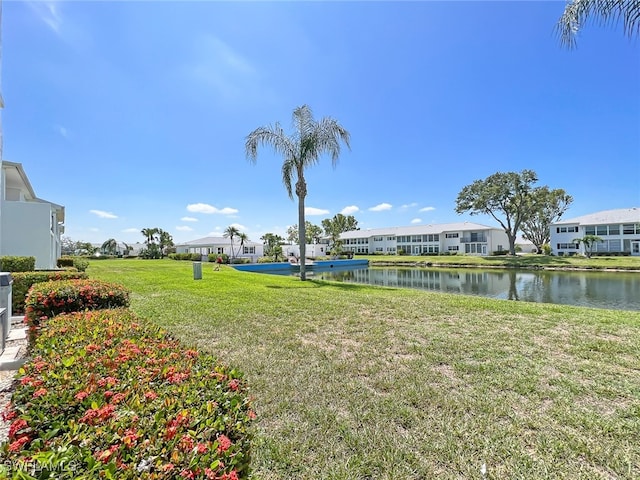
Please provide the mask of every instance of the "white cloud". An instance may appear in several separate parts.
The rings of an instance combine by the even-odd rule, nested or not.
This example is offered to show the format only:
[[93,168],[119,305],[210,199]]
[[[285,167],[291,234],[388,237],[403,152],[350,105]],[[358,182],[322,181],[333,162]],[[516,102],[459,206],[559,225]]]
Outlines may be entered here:
[[326,215],[330,213],[329,210],[316,208],[312,207],[305,207],[305,215],[313,216]]
[[131,227],[133,228],[128,228],[121,231],[124,233],[137,233],[141,232],[141,229]]
[[257,70],[244,55],[221,39],[212,35],[201,35],[195,39],[195,48],[194,57],[186,66],[185,72],[188,77],[207,87],[213,94],[227,101],[246,101],[250,99],[265,98],[271,98],[275,95],[265,87],[267,83],[261,76]]
[[430,206],[428,207],[424,207],[419,210],[419,212],[425,212],[434,211],[435,209],[435,207],[430,207]]
[[119,217],[118,216],[110,212],[108,212],[100,210],[90,210],[89,212],[101,218],[111,219],[115,219]]
[[53,30],[56,34],[60,34],[60,30],[63,22],[62,17],[58,8],[58,1],[28,1],[27,4],[36,15]]
[[232,215],[238,213],[237,209],[226,207],[219,209],[211,205],[204,203],[188,204],[186,209],[190,212],[195,213],[213,214]]
[[60,125],[55,125],[54,128],[62,137],[67,138],[69,137],[69,133],[67,129],[64,127]]
[[390,210],[392,207],[392,205],[387,203],[382,203],[373,207],[369,208],[369,211],[372,211],[377,212]]
[[416,207],[418,204],[415,202],[413,202],[409,204],[405,204],[400,207],[402,209],[406,209]]
[[193,230],[191,227],[187,226],[175,226],[176,230],[186,232],[194,231]]
[[184,222],[198,222],[198,219],[193,217],[189,217],[185,216],[186,217],[182,217],[180,220]]
[[248,227],[244,227],[246,226],[236,223],[232,223],[234,224],[228,225],[234,227],[237,229],[241,232],[245,232],[246,234],[247,228]]
[[422,223],[422,219],[418,218],[413,218],[415,219],[412,219],[410,223],[413,224],[417,224]]
[[346,215],[351,215],[359,211],[360,210],[359,207],[358,207],[354,205],[350,205],[352,206],[347,206],[343,208],[340,212],[341,214]]

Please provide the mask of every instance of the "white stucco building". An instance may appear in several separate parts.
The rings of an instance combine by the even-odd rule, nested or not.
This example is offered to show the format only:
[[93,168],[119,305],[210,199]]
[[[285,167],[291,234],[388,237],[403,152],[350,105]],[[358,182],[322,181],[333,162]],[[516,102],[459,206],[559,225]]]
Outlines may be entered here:
[[469,222],[459,222],[457,223],[392,227],[345,232],[341,236],[344,251],[350,251],[356,254],[382,254],[393,255],[401,251],[408,255],[437,254],[444,252],[474,255],[490,255],[495,251],[509,250],[509,240],[503,229]]
[[34,256],[36,260],[36,269],[51,269],[56,268],[61,249],[61,236],[64,232],[65,210],[63,206],[38,198],[35,193],[21,164],[7,161],[2,161],[0,185],[0,256]]
[[221,237],[205,237],[176,245],[176,253],[198,253],[202,255],[217,254],[225,254],[230,257],[241,258],[250,258],[253,262],[259,257],[263,257],[263,244],[250,241],[244,242],[243,246],[238,239],[234,237],[232,254],[232,245],[229,238]]
[[595,235],[603,240],[595,244],[592,249],[593,254],[602,253],[627,253],[631,255],[640,256],[640,207],[627,208],[603,211],[560,221],[551,225],[550,242],[554,254],[561,255],[585,254],[584,245],[573,241],[588,235]]

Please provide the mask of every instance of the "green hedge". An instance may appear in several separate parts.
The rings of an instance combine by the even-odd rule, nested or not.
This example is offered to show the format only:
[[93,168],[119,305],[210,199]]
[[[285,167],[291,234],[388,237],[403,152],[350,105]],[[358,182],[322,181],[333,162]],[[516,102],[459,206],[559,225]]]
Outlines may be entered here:
[[169,258],[173,260],[188,261],[201,261],[202,259],[202,255],[198,253],[172,253],[168,255],[168,259]]
[[80,280],[60,280],[34,284],[27,296],[25,303],[25,318],[28,328],[30,347],[45,324],[49,319],[63,313],[124,307],[129,306],[129,291],[119,284],[109,283],[97,280],[78,279]]
[[12,310],[14,315],[25,313],[25,302],[28,291],[35,283],[45,282],[55,280],[86,279],[88,274],[80,272],[62,271],[57,272],[45,271],[37,272],[20,272],[12,273],[13,282],[12,289]]
[[70,256],[61,256],[57,261],[57,265],[59,268],[72,267],[73,267],[74,257]]
[[0,271],[7,272],[27,272],[35,270],[35,265],[36,259],[32,256],[4,256],[0,258]]
[[220,257],[222,258],[222,262],[223,264],[227,264],[229,263],[229,259],[228,255],[223,253],[224,254],[208,254],[208,262],[217,262],[217,258]]
[[[4,458],[0,465],[0,478],[24,479],[28,478],[69,480],[78,478],[133,479],[164,479],[185,478],[229,480],[247,478],[249,474],[250,446],[250,424],[255,415],[248,400],[245,383],[240,373],[218,364],[214,358],[183,346],[159,328],[137,318],[129,310],[117,309],[60,315],[50,320],[35,343],[30,361],[20,369],[10,409],[3,414],[10,421],[9,440],[0,447]],[[24,476],[29,467],[34,469],[36,477]]]

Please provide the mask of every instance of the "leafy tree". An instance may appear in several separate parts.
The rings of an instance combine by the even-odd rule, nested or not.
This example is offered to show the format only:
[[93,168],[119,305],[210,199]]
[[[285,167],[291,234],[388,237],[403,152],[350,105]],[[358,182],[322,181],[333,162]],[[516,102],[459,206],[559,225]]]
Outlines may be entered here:
[[101,247],[102,253],[106,255],[117,255],[117,251],[118,245],[116,240],[112,238],[110,238],[103,243]]
[[325,117],[317,122],[314,118],[311,110],[306,104],[293,110],[293,117],[294,133],[288,137],[284,132],[279,123],[272,125],[257,128],[247,136],[245,145],[247,158],[254,163],[257,159],[258,146],[263,145],[269,145],[284,157],[282,168],[282,179],[290,198],[293,199],[294,190],[292,186],[295,179],[295,193],[298,198],[298,223],[299,227],[298,238],[300,249],[300,277],[301,281],[306,281],[306,269],[305,256],[306,252],[305,211],[305,199],[307,195],[307,186],[304,174],[305,169],[319,162],[321,155],[326,152],[330,155],[334,168],[337,163],[341,150],[342,142],[350,148],[350,134],[337,121],[329,117]]
[[556,30],[560,36],[561,43],[568,48],[576,47],[576,37],[578,32],[587,21],[593,17],[597,18],[601,24],[611,23],[616,24],[622,19],[625,35],[632,37],[640,33],[640,0],[571,0],[565,7],[564,11],[556,26]]
[[296,223],[295,225],[289,226],[287,229],[287,241],[291,243],[298,242],[299,235],[298,230],[298,226]]
[[231,249],[231,258],[233,259],[235,256],[233,241],[234,241],[234,237],[238,236],[240,232],[235,226],[228,226],[223,233],[223,237],[225,238],[229,238],[230,239]]
[[271,233],[265,233],[261,238],[265,246],[264,250],[265,256],[273,257],[274,261],[277,262],[279,257],[282,256],[283,251],[282,248],[282,243],[284,240],[281,236]]
[[536,188],[532,193],[531,200],[533,203],[533,211],[531,216],[523,221],[521,228],[524,238],[530,241],[536,246],[538,253],[542,253],[542,249],[543,245],[550,242],[550,229],[552,224],[559,220],[566,211],[574,199],[561,189],[550,190],[547,186]]
[[[322,238],[323,234],[323,230],[320,226],[313,224],[309,221],[305,221],[305,244],[315,244],[319,243]],[[287,241],[294,242],[298,243],[299,237],[299,233],[298,224],[288,227],[287,232]]]
[[73,241],[70,237],[64,236],[61,239],[61,255],[75,255],[77,250],[77,244],[80,242]]
[[538,179],[536,173],[530,170],[524,170],[520,173],[514,172],[503,173],[499,172],[492,175],[483,180],[477,180],[470,185],[464,187],[456,199],[456,212],[460,214],[469,211],[471,215],[480,214],[487,214],[494,218],[503,228],[508,237],[510,254],[515,256],[515,243],[516,235],[524,221],[530,219],[535,210],[532,195],[534,189],[533,185]]
[[583,237],[574,239],[573,242],[579,245],[581,243],[585,246],[585,254],[587,258],[591,258],[591,257],[595,244],[602,241],[601,237],[594,235],[586,235]]
[[75,246],[75,254],[80,255],[92,255],[96,252],[97,248],[93,246],[90,242],[86,242],[78,241]]
[[160,251],[161,258],[163,258],[170,248],[174,246],[173,238],[171,234],[161,229],[157,229],[155,237]]
[[323,229],[319,226],[307,221],[305,223],[305,231],[306,243],[311,244],[319,244],[323,236]]
[[332,218],[322,220],[322,226],[324,229],[325,235],[330,237],[332,248],[332,253],[337,254],[342,248],[342,242],[340,239],[340,235],[345,232],[356,230],[358,230],[357,224],[359,224],[353,215],[346,216],[339,213]]

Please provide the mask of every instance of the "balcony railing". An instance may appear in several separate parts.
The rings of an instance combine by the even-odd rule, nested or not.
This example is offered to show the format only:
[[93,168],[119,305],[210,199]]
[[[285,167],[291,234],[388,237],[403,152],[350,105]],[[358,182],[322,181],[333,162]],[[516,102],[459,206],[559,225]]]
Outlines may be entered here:
[[475,236],[464,237],[460,238],[460,242],[463,243],[486,243],[487,239],[486,235],[476,235],[478,236],[473,235]]

